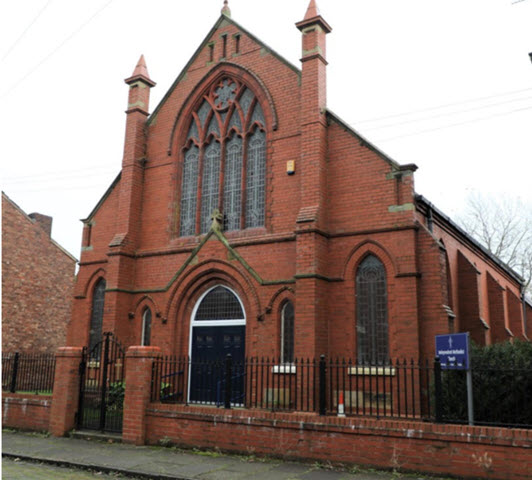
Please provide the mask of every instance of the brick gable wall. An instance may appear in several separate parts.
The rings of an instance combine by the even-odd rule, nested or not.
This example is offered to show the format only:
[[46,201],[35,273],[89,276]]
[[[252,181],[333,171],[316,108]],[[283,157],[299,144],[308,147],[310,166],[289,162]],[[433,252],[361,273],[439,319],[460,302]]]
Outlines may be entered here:
[[53,352],[65,343],[67,325],[70,319],[76,260],[55,244],[39,224],[34,222],[4,195],[2,195],[2,348],[5,353],[15,351],[37,353]]

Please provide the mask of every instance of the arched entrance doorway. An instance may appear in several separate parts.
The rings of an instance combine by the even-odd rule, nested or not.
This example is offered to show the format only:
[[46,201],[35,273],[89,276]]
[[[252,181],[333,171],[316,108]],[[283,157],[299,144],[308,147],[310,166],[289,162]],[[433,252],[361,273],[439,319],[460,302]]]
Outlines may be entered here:
[[229,353],[232,358],[233,367],[232,390],[235,403],[243,403],[244,384],[245,334],[246,317],[242,303],[236,293],[227,287],[218,285],[205,292],[197,303],[193,311],[191,321],[190,346],[191,360],[189,401],[196,403],[218,404],[223,402],[225,387],[224,379],[226,358]]

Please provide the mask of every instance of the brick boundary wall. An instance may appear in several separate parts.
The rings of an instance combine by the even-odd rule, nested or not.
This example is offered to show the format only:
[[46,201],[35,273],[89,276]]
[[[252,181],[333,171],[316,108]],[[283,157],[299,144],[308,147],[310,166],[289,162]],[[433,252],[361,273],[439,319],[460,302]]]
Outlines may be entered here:
[[15,428],[24,430],[41,431],[46,431],[49,429],[52,399],[52,395],[32,395],[11,393],[7,394],[2,394],[2,426],[5,428]]
[[49,432],[55,436],[63,436],[69,431],[75,427],[75,415],[78,408],[79,394],[79,384],[80,378],[79,371],[79,367],[82,357],[82,347],[60,347],[56,354],[56,363],[53,393],[53,401],[51,410]]
[[152,377],[152,366],[154,358],[160,355],[160,349],[157,347],[141,346],[131,346],[126,353],[126,375],[125,379],[126,391],[124,402],[124,408],[122,441],[125,443],[133,443],[136,445],[144,445],[146,432],[145,415],[146,410],[149,403]]
[[170,440],[178,446],[201,448],[214,448],[233,452],[291,458],[327,461],[372,467],[457,476],[461,478],[483,478],[507,480],[529,479],[532,468],[532,430],[434,424],[411,421],[397,421],[353,418],[321,417],[314,414],[287,414],[250,410],[224,410],[202,407],[151,403],[146,412],[146,444],[157,444],[161,439]]

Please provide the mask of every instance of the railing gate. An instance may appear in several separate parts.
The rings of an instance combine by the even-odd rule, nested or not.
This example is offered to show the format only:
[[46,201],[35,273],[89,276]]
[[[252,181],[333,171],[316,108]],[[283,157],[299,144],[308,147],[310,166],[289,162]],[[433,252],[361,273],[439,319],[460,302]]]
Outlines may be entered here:
[[125,351],[110,331],[103,334],[103,339],[94,346],[89,353],[84,348],[80,369],[80,389],[77,428],[82,430],[86,429],[107,432],[122,433],[123,406],[125,389]]

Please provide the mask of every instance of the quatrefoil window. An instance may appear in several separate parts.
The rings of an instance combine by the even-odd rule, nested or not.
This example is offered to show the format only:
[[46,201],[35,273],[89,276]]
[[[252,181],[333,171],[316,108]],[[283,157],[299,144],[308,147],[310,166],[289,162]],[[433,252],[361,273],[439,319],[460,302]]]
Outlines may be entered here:
[[236,94],[236,84],[229,79],[224,79],[220,84],[220,86],[215,90],[214,94],[215,102],[215,106],[219,109],[224,109],[228,107],[230,102],[234,101]]

